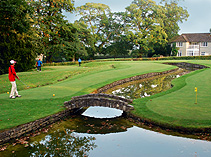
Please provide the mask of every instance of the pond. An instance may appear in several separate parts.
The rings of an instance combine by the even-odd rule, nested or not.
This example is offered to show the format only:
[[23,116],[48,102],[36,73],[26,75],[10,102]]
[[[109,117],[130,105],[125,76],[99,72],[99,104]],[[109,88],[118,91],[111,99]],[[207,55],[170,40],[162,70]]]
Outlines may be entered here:
[[[8,146],[6,150],[0,153],[0,157],[18,156],[22,157],[33,156],[44,156],[48,157],[61,156],[69,156],[112,157],[135,157],[139,156],[148,157],[186,157],[207,156],[211,156],[211,142],[202,140],[184,137],[180,137],[178,133],[168,132],[168,133],[152,127],[150,131],[147,126],[135,123],[130,119],[125,118],[122,111],[115,109],[100,107],[90,107],[86,110],[80,110],[73,115],[72,115],[67,119],[34,133],[29,134],[30,138],[26,137],[16,140],[13,144]],[[108,93],[112,93],[119,96],[132,99],[146,97],[171,88],[171,80],[180,76],[187,72],[180,69],[178,72],[148,79],[139,81],[135,81],[119,86],[105,92]]]
[[[163,133],[147,130],[122,117],[115,118],[97,119],[76,114],[62,122],[54,124],[54,126],[49,129],[43,129],[41,134],[38,132],[32,135],[37,135],[29,139],[25,138],[15,142],[10,146],[4,152],[0,152],[0,156],[4,157],[11,156],[25,157],[30,156],[73,156],[108,157],[135,157],[140,156],[147,157],[151,156],[162,157],[174,157],[182,156],[180,157],[211,156],[211,142],[163,134]],[[112,111],[103,108],[103,110],[112,116],[110,113]],[[116,114],[117,109],[113,109],[112,113]],[[92,113],[88,113],[90,117]]]

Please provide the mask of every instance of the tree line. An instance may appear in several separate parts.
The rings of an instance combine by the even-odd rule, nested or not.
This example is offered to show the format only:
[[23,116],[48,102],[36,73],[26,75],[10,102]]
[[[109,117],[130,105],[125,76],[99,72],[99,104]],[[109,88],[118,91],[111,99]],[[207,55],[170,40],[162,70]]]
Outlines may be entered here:
[[[129,55],[134,57],[151,56],[159,54],[166,56],[170,55],[171,49],[168,43],[170,39],[178,35],[180,29],[178,23],[188,19],[188,11],[183,7],[179,6],[179,0],[161,0],[158,4],[152,0],[134,0],[129,6],[125,8],[125,12],[112,12],[108,5],[97,3],[88,3],[78,7],[74,7],[74,0],[0,0],[0,49],[1,53],[0,60],[0,75],[8,72],[9,60],[13,59],[17,60],[17,71],[25,71],[33,68],[36,56],[40,54],[44,54],[46,62],[58,61],[74,61],[79,57],[86,59],[94,59],[96,55],[113,56],[127,56]],[[69,12],[79,15],[81,18],[71,23],[65,19],[64,12]]]

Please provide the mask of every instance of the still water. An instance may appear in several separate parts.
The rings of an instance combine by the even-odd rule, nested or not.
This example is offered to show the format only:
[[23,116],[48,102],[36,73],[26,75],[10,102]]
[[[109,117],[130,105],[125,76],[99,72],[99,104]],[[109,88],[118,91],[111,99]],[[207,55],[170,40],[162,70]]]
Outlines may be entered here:
[[[85,112],[90,117],[79,115],[81,114],[72,115],[70,118],[55,124],[49,129],[42,130],[42,133],[36,133],[29,139],[25,138],[15,142],[8,147],[6,151],[0,153],[0,157],[15,156],[21,157],[34,156],[47,156],[45,157],[53,156],[79,156],[102,157],[197,157],[195,156],[207,157],[211,156],[211,142],[163,134],[159,132],[152,131],[144,129],[121,116],[117,118],[108,118],[122,113],[119,110],[102,107],[96,107]],[[104,112],[107,118],[92,118],[96,112]]]
[[169,74],[167,74],[153,77],[145,79],[138,80],[129,82],[121,85],[116,86],[104,92],[107,94],[111,94],[125,98],[130,99],[134,99],[148,97],[155,94],[165,91],[171,88],[172,86],[171,81],[174,79],[179,77],[185,73],[188,73],[181,69],[177,70],[179,71]]

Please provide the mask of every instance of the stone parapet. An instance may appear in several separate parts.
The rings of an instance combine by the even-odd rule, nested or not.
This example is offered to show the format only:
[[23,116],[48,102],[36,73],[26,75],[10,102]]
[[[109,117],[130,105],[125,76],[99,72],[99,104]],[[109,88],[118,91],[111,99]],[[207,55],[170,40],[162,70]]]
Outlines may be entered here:
[[96,94],[90,94],[74,97],[69,101],[64,102],[64,106],[69,109],[73,109],[85,107],[96,106],[101,106],[106,107],[119,109],[123,111],[127,112],[134,109],[134,107],[133,106],[128,104],[129,103],[127,102],[132,103],[132,101],[131,99],[127,99],[112,95],[111,95],[100,93]]

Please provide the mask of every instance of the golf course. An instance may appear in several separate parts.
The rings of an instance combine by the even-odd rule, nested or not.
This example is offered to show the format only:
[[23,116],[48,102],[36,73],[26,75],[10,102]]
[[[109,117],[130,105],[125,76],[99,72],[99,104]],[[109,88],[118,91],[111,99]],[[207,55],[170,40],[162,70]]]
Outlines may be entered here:
[[[91,62],[83,64],[79,67],[78,65],[48,66],[42,66],[42,72],[37,72],[35,69],[31,71],[16,73],[22,81],[16,80],[17,86],[19,93],[23,97],[14,99],[9,99],[9,94],[11,89],[11,85],[8,79],[8,74],[0,75],[0,131],[18,126],[59,112],[60,111],[65,110],[63,103],[70,100],[72,96],[77,96],[91,93],[97,89],[115,81],[138,75],[155,72],[161,72],[177,68],[178,67],[161,63],[168,62],[185,62],[204,65],[210,67],[211,67],[211,63],[210,60],[179,60],[175,61],[171,60],[172,61],[117,61]],[[144,98],[135,99],[132,104],[135,109],[132,113],[136,116],[153,122],[157,124],[164,125],[170,128],[174,128],[181,127],[189,129],[211,129],[211,68],[196,70],[172,81],[173,87],[166,91]],[[196,97],[195,87],[197,87],[197,100]]]

